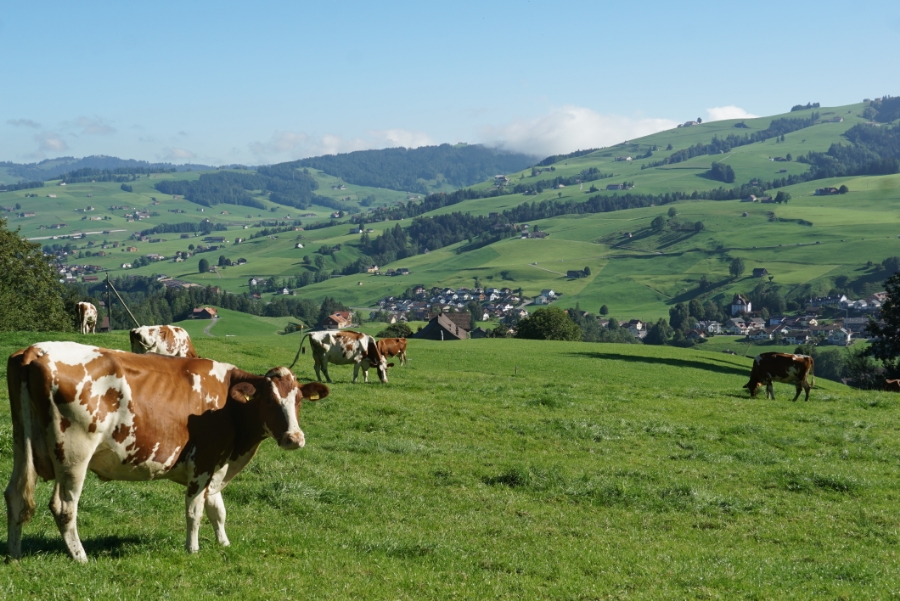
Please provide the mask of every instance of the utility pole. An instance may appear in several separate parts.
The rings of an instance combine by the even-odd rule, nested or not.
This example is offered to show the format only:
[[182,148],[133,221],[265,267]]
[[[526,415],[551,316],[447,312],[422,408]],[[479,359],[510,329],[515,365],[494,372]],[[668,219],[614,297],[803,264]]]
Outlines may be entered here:
[[111,287],[109,279],[109,272],[110,271],[106,270],[107,299],[106,303],[107,307],[108,331],[111,335],[112,330],[111,311]]

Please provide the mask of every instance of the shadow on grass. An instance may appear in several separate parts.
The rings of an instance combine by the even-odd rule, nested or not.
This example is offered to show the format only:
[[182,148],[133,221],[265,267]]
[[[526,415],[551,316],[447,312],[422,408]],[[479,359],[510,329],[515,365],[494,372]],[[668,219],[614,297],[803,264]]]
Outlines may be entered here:
[[[88,557],[104,556],[117,558],[128,555],[127,549],[136,545],[149,543],[145,537],[133,536],[101,536],[81,540]],[[59,555],[68,556],[68,551],[61,537],[40,535],[32,536],[23,535],[22,542],[22,553],[23,557],[38,555]],[[0,543],[0,548],[7,549],[7,541],[3,539]]]
[[732,365],[718,365],[704,362],[685,359],[663,358],[650,358],[612,353],[590,352],[581,352],[579,353],[570,353],[571,355],[582,356],[590,358],[629,362],[634,363],[646,363],[652,365],[664,364],[680,368],[692,368],[707,371],[711,371],[731,375],[747,376],[749,371],[745,368],[736,367]]

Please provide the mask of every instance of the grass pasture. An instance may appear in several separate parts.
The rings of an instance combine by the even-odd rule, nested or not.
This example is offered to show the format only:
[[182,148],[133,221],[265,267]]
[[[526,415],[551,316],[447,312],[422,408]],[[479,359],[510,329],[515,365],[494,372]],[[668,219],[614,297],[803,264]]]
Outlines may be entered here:
[[[900,591],[897,563],[900,401],[894,395],[856,391],[819,378],[809,403],[789,403],[790,386],[776,385],[778,400],[749,399],[743,389],[751,359],[714,350],[487,339],[448,343],[411,340],[409,367],[391,369],[389,384],[350,385],[351,368],[334,366],[331,397],[304,406],[300,422],[308,438],[305,449],[287,454],[268,441],[248,468],[225,490],[231,548],[218,548],[207,522],[201,528],[201,552],[185,555],[182,489],[169,483],[102,483],[90,475],[81,502],[78,525],[91,562],[79,567],[69,561],[46,505],[51,487],[39,484],[37,515],[25,529],[23,561],[0,568],[0,593],[9,598],[188,598],[433,599],[890,598]],[[294,358],[297,336],[194,337],[199,352],[258,373]],[[0,398],[0,473],[9,474],[11,433],[5,387]],[[0,340],[4,354],[48,336],[44,334],[12,334]],[[70,336],[119,348],[128,346],[124,332],[106,336]],[[312,377],[312,360],[307,355],[294,370],[300,378]]]

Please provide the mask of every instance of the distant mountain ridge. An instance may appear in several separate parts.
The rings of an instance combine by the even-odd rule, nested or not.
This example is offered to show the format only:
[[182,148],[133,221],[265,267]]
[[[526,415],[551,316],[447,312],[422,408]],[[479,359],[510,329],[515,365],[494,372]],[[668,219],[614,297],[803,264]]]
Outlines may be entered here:
[[443,181],[456,189],[469,186],[492,178],[498,174],[520,171],[534,164],[540,157],[494,149],[481,145],[458,145],[442,144],[409,149],[402,147],[377,150],[364,150],[342,154],[313,157],[285,164],[317,169],[351,184],[426,194],[431,193],[426,182]]
[[61,157],[53,159],[47,159],[36,163],[22,164],[4,161],[0,161],[0,168],[4,168],[8,174],[17,177],[22,181],[44,181],[57,178],[67,173],[81,169],[89,169],[110,170],[124,168],[158,168],[173,169],[177,171],[214,170],[214,166],[195,164],[189,164],[177,165],[169,163],[152,163],[143,160],[125,159],[102,155],[95,155],[81,158],[69,157]]

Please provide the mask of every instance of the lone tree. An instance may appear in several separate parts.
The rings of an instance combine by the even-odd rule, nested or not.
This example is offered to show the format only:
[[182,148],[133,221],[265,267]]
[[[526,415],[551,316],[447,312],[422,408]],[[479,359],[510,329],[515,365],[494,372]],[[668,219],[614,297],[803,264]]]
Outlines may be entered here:
[[674,206],[669,208],[667,213],[669,218],[675,218],[677,215],[677,210]]
[[729,271],[733,278],[738,279],[745,271],[745,266],[744,261],[740,258],[734,258],[729,267]]
[[581,330],[578,325],[571,320],[566,312],[561,309],[553,307],[539,309],[529,316],[521,320],[518,325],[517,338],[545,340],[581,341]]
[[651,229],[655,232],[660,232],[665,229],[666,221],[664,217],[660,215],[652,220],[651,225]]
[[585,275],[586,276],[590,276],[591,274],[591,270],[589,266],[585,266],[583,270],[583,272]]
[[888,378],[896,378],[900,370],[900,273],[896,273],[887,279],[884,285],[887,297],[881,308],[882,326],[871,319],[867,327],[867,331],[874,339],[867,350],[867,354],[882,362]]
[[604,316],[609,314],[609,310],[608,305],[604,304],[600,307],[599,311],[600,315],[604,315]]
[[[7,230],[5,219],[0,218],[0,331],[71,331],[74,320],[74,304],[78,299],[71,298],[64,286],[57,281],[56,273],[44,255],[39,244],[30,242],[20,236],[18,231]],[[71,315],[67,311],[67,305],[71,305]]]
[[209,271],[209,263],[207,259],[203,258],[202,257],[199,261],[199,265],[198,267],[199,273],[208,273]]

